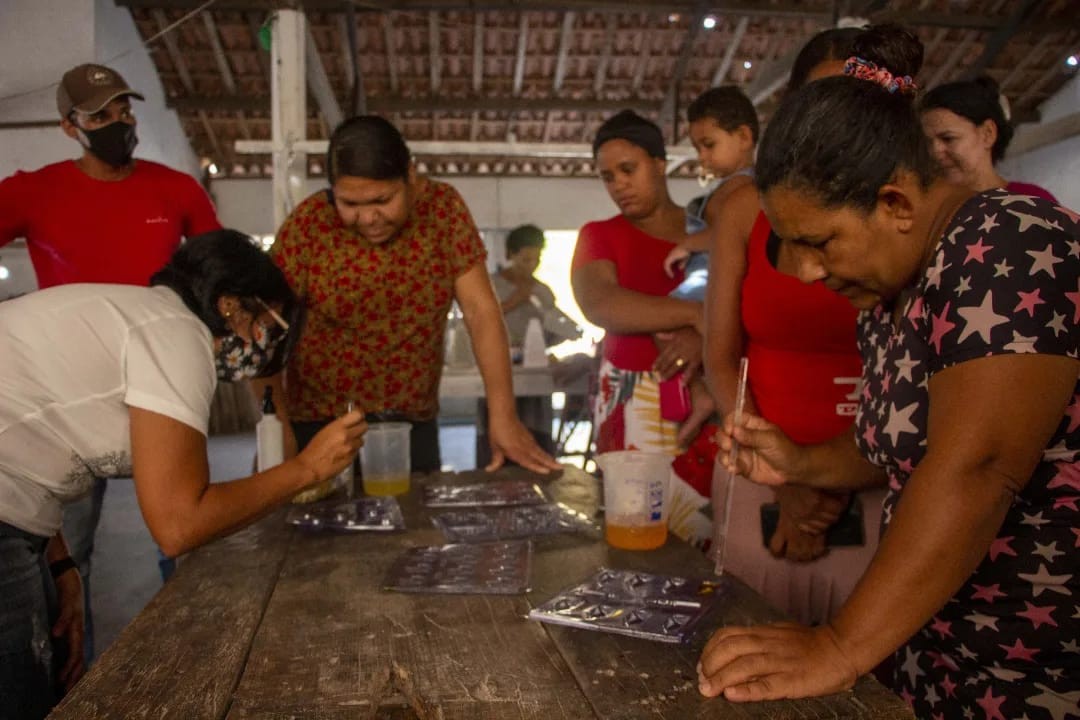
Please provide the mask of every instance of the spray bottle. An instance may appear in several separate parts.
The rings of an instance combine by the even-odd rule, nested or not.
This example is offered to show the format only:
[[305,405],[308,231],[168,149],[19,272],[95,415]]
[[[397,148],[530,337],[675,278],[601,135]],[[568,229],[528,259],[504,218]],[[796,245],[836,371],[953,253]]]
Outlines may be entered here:
[[283,427],[281,422],[277,417],[272,397],[273,393],[272,387],[267,386],[264,391],[262,406],[262,417],[256,426],[257,452],[257,468],[260,473],[283,462]]

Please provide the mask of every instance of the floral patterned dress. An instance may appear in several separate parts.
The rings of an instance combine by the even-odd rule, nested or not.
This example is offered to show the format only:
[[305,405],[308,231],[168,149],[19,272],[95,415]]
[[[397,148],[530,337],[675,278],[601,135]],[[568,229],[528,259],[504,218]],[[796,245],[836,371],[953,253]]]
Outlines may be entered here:
[[342,222],[324,190],[314,194],[298,205],[279,229],[271,254],[292,287],[307,302],[308,316],[302,336],[291,357],[287,373],[287,389],[290,417],[295,421],[321,421],[341,414],[350,400],[368,412],[393,410],[420,422],[436,417],[447,315],[454,297],[455,280],[486,258],[486,252],[470,213],[456,189],[444,183],[421,177],[412,213],[396,238],[375,246]]
[[[1042,199],[994,190],[975,195],[958,210],[942,238],[931,266],[920,279],[895,328],[889,311],[881,306],[860,316],[860,343],[864,364],[864,387],[857,419],[857,441],[866,458],[886,469],[891,483],[882,518],[886,525],[910,475],[926,454],[930,376],[974,358],[1023,352],[1077,357],[1080,347],[1080,218],[1077,214]],[[1080,383],[1026,488],[1016,497],[992,546],[974,573],[938,613],[897,652],[895,688],[921,718],[1048,719],[1080,718],[1080,549],[1080,463]]]

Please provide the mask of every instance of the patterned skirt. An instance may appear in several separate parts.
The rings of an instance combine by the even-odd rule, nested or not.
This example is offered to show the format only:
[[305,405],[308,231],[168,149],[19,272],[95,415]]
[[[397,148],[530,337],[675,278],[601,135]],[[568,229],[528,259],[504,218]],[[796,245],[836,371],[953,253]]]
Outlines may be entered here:
[[[594,426],[597,430],[597,453],[624,450],[637,450],[666,454],[674,458],[680,452],[676,442],[678,424],[661,418],[658,383],[651,372],[628,371],[619,369],[605,359],[599,370],[599,388],[594,409]],[[704,551],[712,544],[711,502],[671,470],[668,519],[669,531]]]

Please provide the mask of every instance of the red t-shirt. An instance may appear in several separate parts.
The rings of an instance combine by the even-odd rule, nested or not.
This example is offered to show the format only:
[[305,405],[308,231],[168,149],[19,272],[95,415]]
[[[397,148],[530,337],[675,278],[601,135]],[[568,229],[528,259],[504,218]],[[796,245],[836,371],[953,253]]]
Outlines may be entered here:
[[[683,279],[680,272],[673,278],[667,276],[663,269],[663,261],[674,246],[671,242],[649,235],[633,226],[622,214],[606,220],[588,223],[580,230],[571,268],[576,269],[592,261],[604,260],[614,263],[619,284],[623,288],[650,295],[661,296],[667,295],[676,288]],[[603,344],[603,356],[618,368],[631,371],[649,371],[659,353],[650,334],[620,334],[606,332]]]
[[184,237],[190,237],[222,227],[206,192],[191,176],[147,160],[137,160],[132,174],[120,181],[103,181],[90,178],[70,160],[49,165],[32,172],[19,172],[0,182],[0,246],[25,236],[40,288],[73,283],[104,283],[148,285],[150,276],[164,265]]
[[771,228],[764,213],[759,213],[750,235],[747,253],[747,268],[741,290],[741,316],[746,337],[745,350],[748,360],[748,385],[755,404],[762,417],[776,424],[795,441],[801,443],[819,443],[838,435],[854,421],[858,400],[857,392],[862,365],[856,339],[856,309],[844,297],[829,290],[821,283],[805,284],[795,277],[778,272],[768,260],[766,247]]

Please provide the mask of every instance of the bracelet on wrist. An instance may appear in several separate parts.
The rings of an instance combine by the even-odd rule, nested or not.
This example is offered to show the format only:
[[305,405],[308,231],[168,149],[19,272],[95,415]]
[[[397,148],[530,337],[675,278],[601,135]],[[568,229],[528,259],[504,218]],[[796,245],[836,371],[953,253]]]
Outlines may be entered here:
[[49,570],[52,578],[56,579],[66,572],[72,569],[77,569],[77,564],[70,555],[49,564]]

